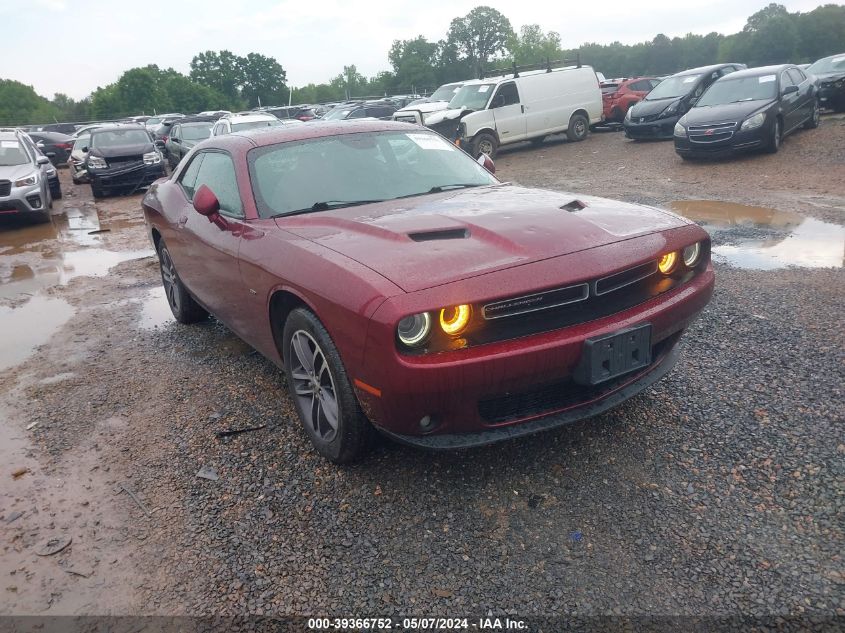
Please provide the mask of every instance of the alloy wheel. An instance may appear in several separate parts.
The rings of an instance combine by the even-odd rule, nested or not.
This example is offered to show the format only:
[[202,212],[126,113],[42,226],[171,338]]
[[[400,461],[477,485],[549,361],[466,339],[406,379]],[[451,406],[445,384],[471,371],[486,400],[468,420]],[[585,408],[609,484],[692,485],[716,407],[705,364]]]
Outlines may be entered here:
[[484,154],[491,155],[493,151],[493,146],[491,141],[484,140],[480,142],[478,147],[480,152]]
[[163,285],[168,302],[171,308],[174,312],[178,312],[180,307],[180,299],[176,283],[177,279],[176,274],[175,267],[166,248],[162,248],[160,255],[160,262]]
[[297,330],[291,338],[290,349],[291,374],[294,383],[292,386],[299,408],[315,436],[323,442],[331,442],[337,434],[339,423],[339,406],[333,377],[323,351],[313,337],[305,330]]

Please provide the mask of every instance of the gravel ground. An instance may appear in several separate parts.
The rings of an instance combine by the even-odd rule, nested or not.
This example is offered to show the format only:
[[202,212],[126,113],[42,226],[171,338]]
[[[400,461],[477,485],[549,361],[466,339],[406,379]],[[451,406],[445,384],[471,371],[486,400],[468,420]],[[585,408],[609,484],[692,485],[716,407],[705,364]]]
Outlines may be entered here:
[[[370,460],[350,468],[333,467],[312,453],[285,395],[282,374],[215,320],[191,328],[163,319],[156,260],[140,252],[148,247],[140,225],[129,220],[96,247],[141,253],[100,277],[78,277],[38,292],[71,305],[75,314],[26,360],[0,374],[0,392],[14,446],[5,448],[4,462],[29,464],[32,472],[18,480],[2,473],[0,523],[11,544],[0,550],[6,613],[128,613],[253,615],[504,615],[801,614],[845,616],[843,386],[845,337],[843,268],[754,271],[717,264],[717,289],[711,304],[683,338],[680,364],[666,379],[614,411],[554,432],[471,451],[435,455],[381,441]],[[683,164],[665,143],[635,144],[609,132],[575,145],[557,141],[503,152],[496,162],[501,179],[660,205],[683,199],[723,200],[770,207],[842,226],[845,207],[845,117],[826,117],[818,130],[792,135],[779,154],[718,163]],[[101,223],[137,217],[138,196],[97,202]],[[57,477],[84,479],[84,486],[69,491],[66,507],[49,506],[38,495]],[[37,560],[32,551],[40,540],[59,531],[75,539],[56,561]],[[715,243],[733,243],[778,229],[735,228],[714,235]],[[220,440],[215,431],[255,425],[265,428]],[[91,562],[88,578],[63,572],[81,558]],[[76,187],[67,205],[90,205],[86,188]],[[202,467],[214,469],[216,481],[195,476]],[[150,516],[116,485],[132,489]],[[0,273],[8,238],[0,232]]]

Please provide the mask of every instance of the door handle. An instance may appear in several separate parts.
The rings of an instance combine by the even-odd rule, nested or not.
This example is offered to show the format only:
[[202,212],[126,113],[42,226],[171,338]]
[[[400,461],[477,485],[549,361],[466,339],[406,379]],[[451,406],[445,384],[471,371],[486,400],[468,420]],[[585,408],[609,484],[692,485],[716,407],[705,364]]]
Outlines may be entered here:
[[522,103],[521,105],[521,112],[524,113],[525,111],[525,107]]

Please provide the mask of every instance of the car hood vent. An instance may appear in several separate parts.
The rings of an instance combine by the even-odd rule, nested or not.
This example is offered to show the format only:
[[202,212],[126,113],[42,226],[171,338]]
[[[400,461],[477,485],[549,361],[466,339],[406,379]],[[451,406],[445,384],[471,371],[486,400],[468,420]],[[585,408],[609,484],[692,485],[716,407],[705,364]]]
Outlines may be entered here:
[[437,230],[409,233],[408,235],[413,241],[420,242],[461,239],[468,239],[470,236],[470,230],[463,228],[451,229]]
[[581,210],[587,207],[585,203],[579,200],[575,199],[567,203],[560,207],[563,211],[564,210],[572,212]]

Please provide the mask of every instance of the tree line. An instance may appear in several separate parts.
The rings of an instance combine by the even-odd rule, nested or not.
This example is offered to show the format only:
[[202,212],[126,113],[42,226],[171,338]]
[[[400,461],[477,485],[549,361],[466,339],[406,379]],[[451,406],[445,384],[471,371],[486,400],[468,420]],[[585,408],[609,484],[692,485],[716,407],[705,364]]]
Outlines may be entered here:
[[36,94],[31,87],[12,80],[0,80],[0,124],[11,125],[57,121],[78,121],[177,111],[182,113],[222,109],[234,111],[262,105],[330,102],[352,97],[429,92],[445,83],[476,77],[491,66],[520,65],[576,57],[609,77],[670,74],[686,68],[727,61],[740,62],[752,66],[789,62],[802,63],[845,51],[845,5],[826,4],[808,12],[790,12],[782,5],[773,3],[750,16],[741,32],[728,35],[713,33],[670,38],[660,33],[651,40],[631,45],[614,42],[609,44],[589,43],[577,49],[564,49],[559,34],[532,23],[515,31],[507,17],[492,7],[482,6],[452,20],[445,36],[436,42],[421,36],[406,40],[395,40],[386,56],[391,68],[368,78],[361,74],[354,64],[344,65],[341,72],[328,82],[292,88],[287,85],[285,70],[277,60],[254,52],[242,57],[227,51],[205,51],[193,57],[188,75],[153,65],[126,70],[115,83],[97,89],[87,98],[77,101],[59,93],[49,100]]

